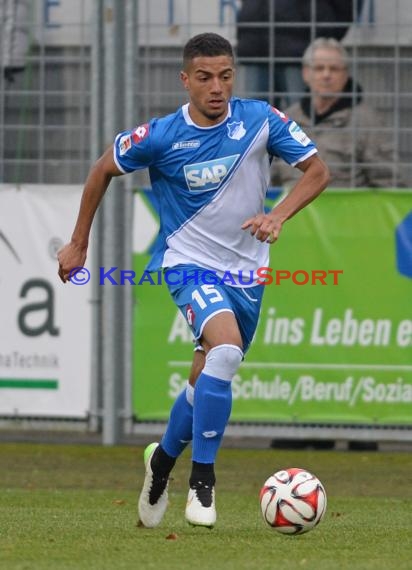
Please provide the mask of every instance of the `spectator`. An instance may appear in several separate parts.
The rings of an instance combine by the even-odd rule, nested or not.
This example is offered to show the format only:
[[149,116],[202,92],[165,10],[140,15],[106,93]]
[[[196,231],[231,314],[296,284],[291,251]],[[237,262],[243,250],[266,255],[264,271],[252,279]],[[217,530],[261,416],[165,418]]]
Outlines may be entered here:
[[[244,89],[247,95],[270,100],[278,107],[287,106],[300,99],[305,88],[301,74],[301,59],[304,51],[312,39],[321,36],[343,39],[355,14],[359,15],[364,0],[243,0],[237,19],[238,23],[237,37],[238,41],[237,52],[240,62],[244,63],[245,77]],[[272,100],[271,91],[284,94]],[[242,62],[242,58],[260,58],[256,61],[250,60]],[[273,77],[273,85],[269,82]]]
[[[387,132],[382,130],[382,124],[376,111],[365,103],[361,87],[353,81],[349,74],[347,52],[340,42],[332,38],[317,38],[306,50],[303,57],[303,78],[309,89],[309,93],[298,102],[286,109],[286,114],[300,125],[317,146],[322,157],[329,166],[332,178],[330,186],[339,187],[382,187],[405,186],[397,177],[394,166],[393,146]],[[276,160],[272,167],[272,183],[288,186],[295,182],[298,177],[295,169],[287,170]]]
[[0,19],[1,23],[0,28],[1,64],[3,71],[3,75],[8,82],[13,82],[15,74],[23,71],[26,65],[26,58],[29,47],[29,24],[28,20],[29,10],[29,4],[28,0],[0,0]]

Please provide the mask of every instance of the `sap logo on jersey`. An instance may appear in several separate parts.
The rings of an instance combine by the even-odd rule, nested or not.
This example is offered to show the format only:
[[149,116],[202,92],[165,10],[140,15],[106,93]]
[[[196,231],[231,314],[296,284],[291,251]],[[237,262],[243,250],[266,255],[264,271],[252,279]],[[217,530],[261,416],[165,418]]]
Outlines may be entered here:
[[196,192],[209,191],[217,189],[225,179],[237,161],[240,155],[236,155],[228,156],[205,162],[188,165],[184,166],[184,171],[186,180],[189,190]]

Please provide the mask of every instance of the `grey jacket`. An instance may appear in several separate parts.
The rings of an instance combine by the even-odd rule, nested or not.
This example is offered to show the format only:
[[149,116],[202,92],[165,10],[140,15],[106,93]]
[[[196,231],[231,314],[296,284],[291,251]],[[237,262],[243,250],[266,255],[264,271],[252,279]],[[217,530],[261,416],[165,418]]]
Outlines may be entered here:
[[[376,111],[372,110],[366,103],[360,102],[353,107],[349,106],[335,111],[329,114],[315,125],[311,119],[304,111],[300,102],[292,105],[286,111],[290,118],[296,121],[317,146],[320,156],[326,163],[330,169],[331,179],[330,187],[348,188],[357,187],[390,188],[397,186],[405,186],[404,182],[400,180],[393,163],[393,130],[389,128],[385,131]],[[301,175],[301,171],[275,159],[272,165],[272,184],[290,187]]]

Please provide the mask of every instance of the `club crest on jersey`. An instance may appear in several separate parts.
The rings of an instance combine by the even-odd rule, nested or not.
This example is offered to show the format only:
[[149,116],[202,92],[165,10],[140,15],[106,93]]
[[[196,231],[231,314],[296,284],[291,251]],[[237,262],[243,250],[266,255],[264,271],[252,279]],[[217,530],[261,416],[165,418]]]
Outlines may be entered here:
[[215,190],[220,186],[234,166],[240,155],[239,154],[220,158],[213,160],[184,166],[184,172],[187,185],[189,189],[194,192],[199,192]]
[[229,138],[230,138],[234,140],[238,140],[242,139],[245,135],[246,134],[246,130],[244,127],[243,121],[238,122],[234,121],[236,122],[229,123],[227,124],[228,134]]

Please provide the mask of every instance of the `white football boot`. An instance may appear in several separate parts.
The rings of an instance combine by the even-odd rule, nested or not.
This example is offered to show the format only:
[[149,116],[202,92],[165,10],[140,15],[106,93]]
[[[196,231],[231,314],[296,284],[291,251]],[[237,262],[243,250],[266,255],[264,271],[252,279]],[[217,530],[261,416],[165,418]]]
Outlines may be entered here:
[[157,443],[152,443],[144,450],[145,477],[143,486],[138,503],[138,512],[141,525],[148,528],[153,528],[159,525],[164,515],[168,505],[168,477],[161,477],[154,475],[151,466],[151,460],[154,453],[159,444]]
[[215,494],[214,485],[207,485],[199,481],[199,482],[191,486],[189,490],[185,514],[186,519],[191,525],[198,526],[202,526],[212,528],[216,522]]

